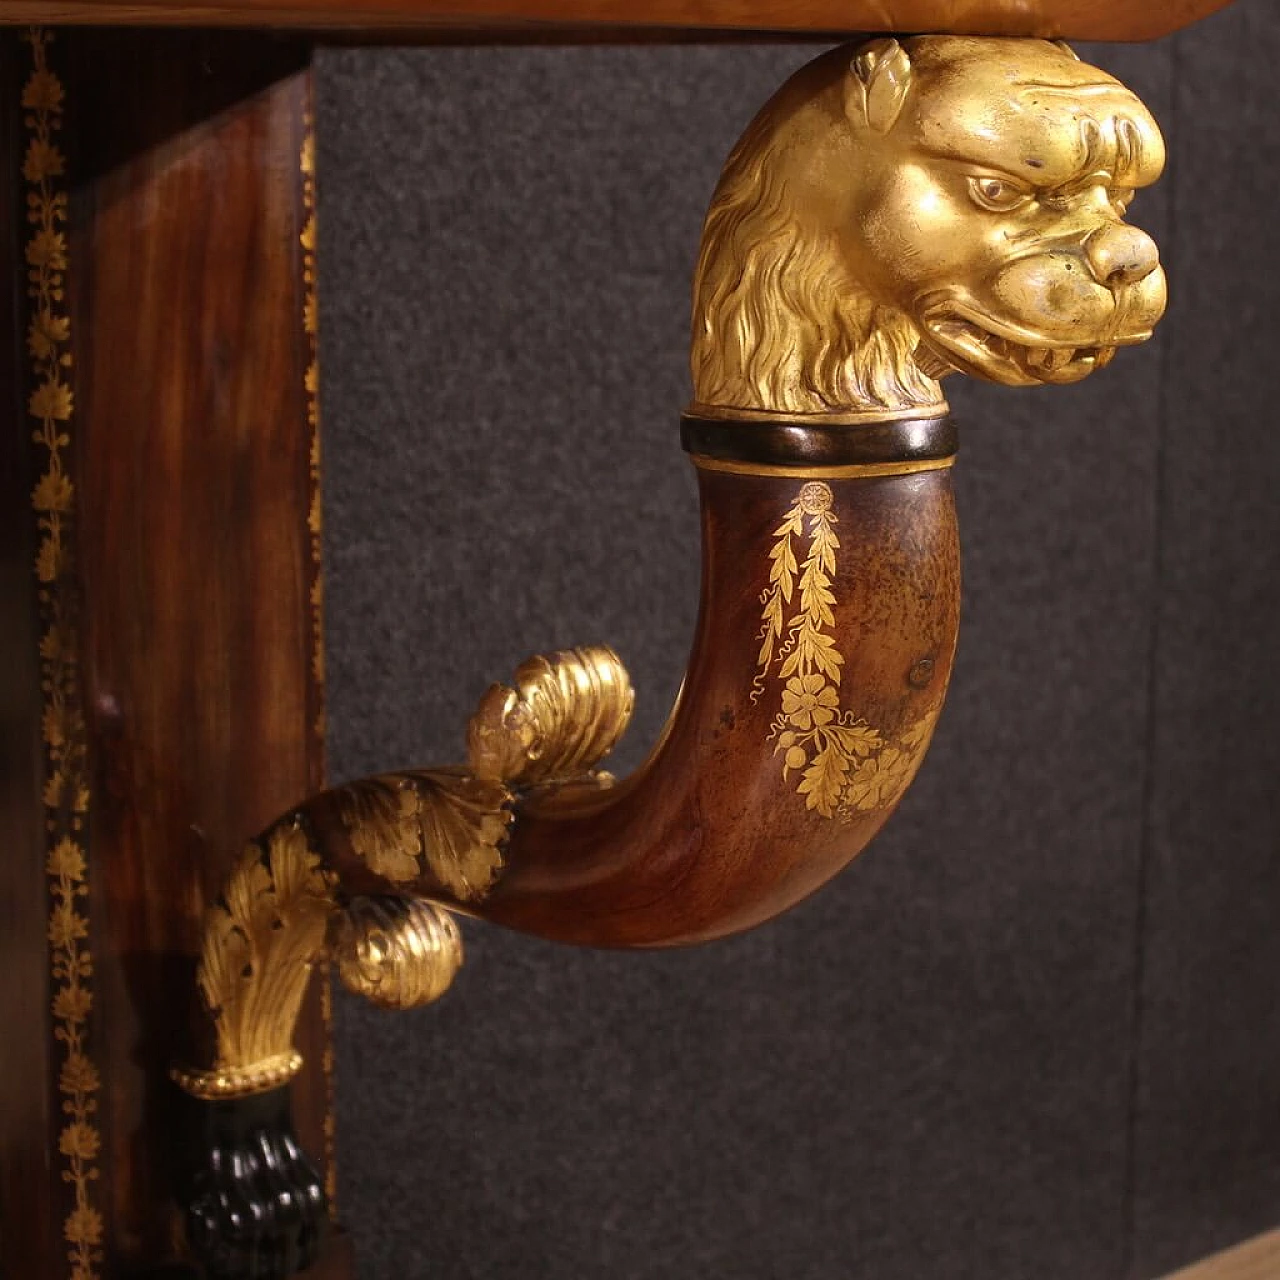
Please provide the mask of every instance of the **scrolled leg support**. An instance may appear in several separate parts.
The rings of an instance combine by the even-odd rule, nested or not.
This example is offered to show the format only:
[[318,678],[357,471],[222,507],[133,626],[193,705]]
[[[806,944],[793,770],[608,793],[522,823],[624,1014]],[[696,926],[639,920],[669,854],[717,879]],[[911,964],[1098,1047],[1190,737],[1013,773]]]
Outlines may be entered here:
[[312,798],[280,819],[246,847],[207,914],[197,980],[214,1039],[206,1066],[176,1065],[172,1078],[189,1097],[191,1121],[182,1150],[191,1153],[184,1197],[189,1243],[210,1277],[278,1280],[308,1266],[318,1251],[327,1209],[319,1173],[295,1140],[286,1085],[303,1065],[292,1037],[312,967],[331,958],[345,987],[382,1007],[403,1010],[431,1003],[446,992],[464,958],[457,922],[442,903],[474,910],[500,875],[516,804],[524,797],[570,787],[580,794],[610,787],[613,780],[593,767],[624,731],[634,705],[630,682],[612,650],[582,649],[533,658],[521,667],[512,686],[494,686],[484,697],[471,723],[467,767],[408,771],[364,779]]
[[698,629],[685,683],[659,744],[639,771],[617,783],[596,767],[626,729],[634,702],[629,678],[610,649],[577,649],[534,658],[484,696],[470,724],[466,766],[409,770],[358,781],[307,800],[250,843],[208,915],[198,978],[213,1042],[200,1062],[173,1075],[207,1112],[188,1204],[192,1240],[213,1276],[282,1277],[314,1257],[323,1207],[315,1177],[291,1136],[284,1087],[300,1063],[291,1038],[312,965],[332,958],[346,987],[386,1008],[412,1008],[443,995],[463,959],[454,910],[554,940],[602,946],[647,947],[701,942],[761,924],[818,889],[862,851],[890,817],[922,763],[949,683],[959,617],[959,551],[950,478],[957,442],[939,380],[957,372],[1011,385],[1074,383],[1109,364],[1119,348],[1144,341],[1165,309],[1165,286],[1154,241],[1123,220],[1134,191],[1157,178],[1165,155],[1156,122],[1131,92],[1057,43],[927,37],[874,40],[829,52],[798,72],[760,112],[729,157],[706,219],[694,290],[693,401],[681,429],[700,484],[704,573]]

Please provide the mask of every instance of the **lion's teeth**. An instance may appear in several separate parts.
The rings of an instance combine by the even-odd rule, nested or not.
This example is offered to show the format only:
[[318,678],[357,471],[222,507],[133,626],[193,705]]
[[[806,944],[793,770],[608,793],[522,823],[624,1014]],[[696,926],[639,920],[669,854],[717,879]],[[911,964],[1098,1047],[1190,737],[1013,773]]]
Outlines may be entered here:
[[1068,348],[1031,348],[1028,353],[1027,362],[1034,368],[1050,372],[1060,370],[1070,363],[1075,357],[1075,350]]

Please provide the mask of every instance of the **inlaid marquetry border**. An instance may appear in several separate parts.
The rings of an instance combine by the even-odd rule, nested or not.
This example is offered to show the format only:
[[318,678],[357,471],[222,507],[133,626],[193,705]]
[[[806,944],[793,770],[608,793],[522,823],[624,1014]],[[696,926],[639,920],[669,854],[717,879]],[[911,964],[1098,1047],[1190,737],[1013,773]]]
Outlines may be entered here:
[[[309,473],[310,479],[308,521],[311,567],[310,597],[312,650],[311,655],[312,676],[321,695],[325,684],[323,630],[322,526],[321,505],[321,445],[319,415],[319,388],[315,144],[314,115],[309,74],[304,110],[304,134],[299,157],[302,186],[303,225],[299,237],[302,256],[303,310],[302,322],[306,349],[304,388],[307,421],[310,435]],[[323,696],[320,696],[312,728],[322,747],[326,728]]]
[[[319,390],[316,162],[314,107],[312,72],[307,72],[303,113],[303,137],[299,153],[303,224],[299,237],[303,290],[302,330],[306,353],[303,389],[309,435],[309,484],[308,529],[310,557],[311,671],[315,695],[311,729],[316,760],[323,762],[326,743],[324,643],[320,408]],[[327,964],[319,974],[320,1004],[324,1041],[322,1060],[324,1095],[325,1190],[331,1215],[336,1216],[336,1111],[333,1038],[332,980]]]
[[42,800],[45,825],[45,866],[49,888],[48,936],[52,1026],[58,1072],[57,1103],[62,1118],[58,1142],[59,1173],[72,1195],[62,1225],[71,1280],[99,1280],[105,1224],[94,1193],[100,1174],[101,1134],[97,1115],[101,1076],[92,1056],[88,1025],[94,1002],[90,923],[87,915],[89,774],[80,664],[79,606],[73,548],[76,493],[71,460],[74,400],[67,278],[68,269],[66,156],[59,142],[64,123],[65,89],[49,62],[54,32],[34,27],[24,34],[32,57],[21,92],[25,213],[27,411],[38,456],[39,476],[31,495],[37,538],[35,573],[39,613],[44,767]]

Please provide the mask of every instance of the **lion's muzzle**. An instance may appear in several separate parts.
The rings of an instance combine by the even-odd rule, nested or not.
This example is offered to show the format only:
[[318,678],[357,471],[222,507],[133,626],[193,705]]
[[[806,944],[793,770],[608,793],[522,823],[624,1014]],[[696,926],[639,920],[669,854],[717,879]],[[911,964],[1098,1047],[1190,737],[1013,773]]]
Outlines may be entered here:
[[1106,225],[1093,233],[1084,244],[1084,256],[1097,282],[1113,290],[1138,283],[1152,274],[1159,267],[1159,252],[1155,241],[1139,228],[1124,224]]

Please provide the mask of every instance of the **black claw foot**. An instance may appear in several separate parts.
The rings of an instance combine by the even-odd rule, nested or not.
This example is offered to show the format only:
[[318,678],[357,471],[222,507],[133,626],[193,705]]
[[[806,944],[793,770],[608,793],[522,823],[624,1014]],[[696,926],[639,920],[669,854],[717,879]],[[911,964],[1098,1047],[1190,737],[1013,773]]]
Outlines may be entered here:
[[319,1172],[294,1138],[286,1087],[244,1099],[195,1103],[199,1116],[194,1147],[185,1159],[191,1176],[185,1204],[189,1245],[211,1280],[283,1280],[309,1266],[318,1255],[327,1218],[327,1205]]

